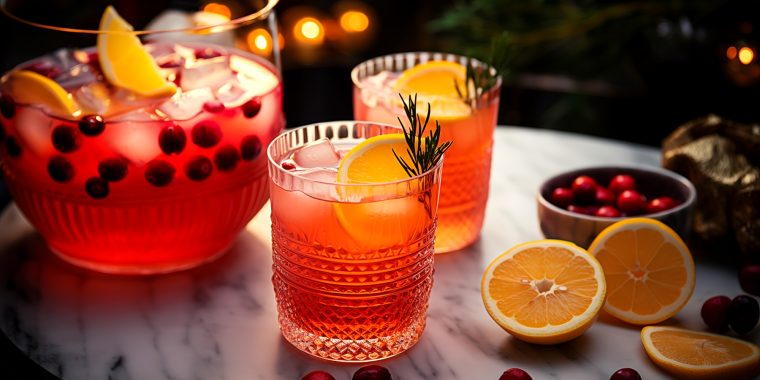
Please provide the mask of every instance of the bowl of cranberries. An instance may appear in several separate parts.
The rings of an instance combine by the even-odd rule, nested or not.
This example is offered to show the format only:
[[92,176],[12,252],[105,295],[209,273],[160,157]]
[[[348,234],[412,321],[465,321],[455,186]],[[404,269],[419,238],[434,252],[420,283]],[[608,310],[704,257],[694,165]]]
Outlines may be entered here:
[[622,166],[618,167],[588,167],[561,173],[548,178],[540,187],[537,197],[539,224],[545,237],[571,241],[583,247],[588,247],[598,233],[613,223],[629,217],[648,217],[664,222],[685,240],[690,229],[696,197],[696,190],[692,183],[683,176],[663,168],[643,166]]

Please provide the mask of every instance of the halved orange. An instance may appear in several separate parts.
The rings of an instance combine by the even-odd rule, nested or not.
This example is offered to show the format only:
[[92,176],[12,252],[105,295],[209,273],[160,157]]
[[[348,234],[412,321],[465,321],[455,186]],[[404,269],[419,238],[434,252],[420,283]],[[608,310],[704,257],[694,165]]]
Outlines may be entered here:
[[340,161],[337,177],[338,183],[370,183],[389,182],[404,179],[409,177],[392,152],[394,151],[408,162],[410,161],[406,152],[407,146],[404,135],[399,133],[374,136],[369,138],[354,146]]
[[639,325],[655,324],[672,317],[689,301],[695,285],[695,270],[691,252],[676,232],[661,222],[648,218],[631,218],[614,223],[601,232],[591,244],[588,251],[596,257],[603,267],[608,288],[607,300],[604,306],[606,312],[626,322]]
[[112,6],[108,6],[102,16],[99,30],[105,32],[97,35],[97,49],[99,61],[104,74],[108,82],[116,86],[128,89],[140,95],[148,97],[160,97],[173,95],[176,91],[176,86],[163,77],[158,66],[136,35],[132,34],[133,28],[116,11]]
[[484,272],[481,284],[481,294],[486,309],[491,317],[504,329],[517,338],[531,343],[552,344],[564,342],[578,337],[593,324],[604,302],[606,286],[602,268],[598,261],[584,249],[569,242],[558,240],[540,240],[521,244],[511,248],[493,260]]
[[18,70],[10,73],[5,79],[6,84],[17,102],[21,103],[41,105],[47,108],[51,112],[59,115],[68,116],[74,114],[77,110],[76,102],[72,99],[71,95],[56,82],[49,78],[38,73],[27,70]]
[[641,340],[647,355],[659,366],[670,373],[680,378],[691,379],[753,379],[760,375],[760,349],[757,345],[741,340],[723,335],[688,330],[679,328],[663,326],[646,326],[641,331]]

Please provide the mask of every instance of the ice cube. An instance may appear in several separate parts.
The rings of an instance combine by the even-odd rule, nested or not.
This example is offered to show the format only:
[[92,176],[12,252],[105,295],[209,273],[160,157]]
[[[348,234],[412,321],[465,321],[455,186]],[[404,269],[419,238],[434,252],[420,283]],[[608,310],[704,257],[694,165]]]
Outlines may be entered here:
[[328,200],[339,200],[340,198],[336,186],[333,184],[336,182],[337,174],[337,169],[329,169],[317,168],[313,169],[301,170],[296,173],[298,176],[310,179],[312,181],[304,181],[302,184],[303,191],[313,197]]
[[29,107],[23,107],[18,109],[16,116],[16,129],[21,138],[32,150],[36,155],[42,155],[53,150],[51,138],[51,119],[38,109]]
[[175,120],[187,120],[195,116],[201,112],[204,103],[214,99],[212,91],[208,88],[200,88],[195,90],[185,91],[179,90],[172,98],[159,106],[159,111],[165,114],[169,117]]
[[216,94],[216,98],[228,108],[234,108],[240,106],[248,100],[253,97],[253,94],[248,94],[246,90],[236,79],[232,79],[217,89]]
[[251,96],[262,95],[268,93],[280,83],[280,78],[270,70],[258,63],[240,56],[231,56],[229,64],[231,69],[237,73],[237,79]]
[[322,138],[311,143],[305,145],[293,153],[293,159],[297,165],[303,168],[336,168],[340,161],[340,157],[330,140],[326,138]]
[[101,74],[92,65],[86,64],[78,64],[64,71],[54,79],[65,89],[70,90],[98,81]]
[[[147,121],[135,121],[120,122],[112,125],[107,130],[107,140],[110,147],[116,152],[125,157],[135,164],[141,165],[146,163],[158,156],[161,152],[158,142],[158,132],[160,129],[155,122]],[[133,117],[144,117],[145,115],[134,114]]]
[[185,67],[180,70],[180,85],[183,90],[190,90],[202,88],[217,88],[221,86],[232,77],[230,66],[229,56],[221,56],[213,58],[198,60],[190,67]]
[[336,182],[337,176],[337,169],[333,168],[314,168],[310,169],[301,170],[294,172],[294,173],[301,177],[304,177],[316,181],[328,183],[332,183]]
[[[190,29],[196,27],[219,25],[229,24],[229,20],[223,16],[209,12],[196,12],[192,13],[173,9],[168,9],[156,17],[147,25],[146,30]],[[217,31],[212,27],[207,30],[211,33],[199,33],[191,31],[184,31],[152,34],[147,39],[150,41],[188,41],[210,43],[228,46],[234,46],[235,42],[234,32],[231,30],[224,30],[224,27],[219,27]]]
[[96,82],[81,87],[73,91],[73,97],[82,109],[85,114],[98,114],[102,115],[106,114],[109,108],[111,99],[107,86],[104,83]]

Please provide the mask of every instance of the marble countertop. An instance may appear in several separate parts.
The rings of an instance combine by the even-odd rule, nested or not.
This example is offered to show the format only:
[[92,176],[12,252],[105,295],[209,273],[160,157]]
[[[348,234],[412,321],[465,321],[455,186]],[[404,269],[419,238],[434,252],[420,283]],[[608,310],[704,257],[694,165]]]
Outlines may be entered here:
[[[52,374],[67,380],[105,379],[176,380],[298,379],[315,368],[329,371],[339,380],[349,378],[360,365],[330,363],[309,357],[287,344],[278,331],[275,301],[271,283],[271,240],[268,208],[263,209],[247,227],[229,253],[217,261],[197,269],[162,276],[140,277],[107,276],[77,269],[54,257],[13,205],[0,216],[0,328],[21,351]],[[378,363],[389,368],[395,379],[497,379],[506,368],[522,367],[536,379],[607,379],[617,368],[635,367],[645,380],[669,377],[651,363],[641,347],[638,327],[623,324],[604,314],[581,338],[557,346],[537,346],[518,341],[502,330],[487,314],[480,299],[479,283],[485,266],[496,256],[517,243],[541,238],[534,197],[541,180],[558,172],[586,166],[617,164],[659,165],[658,149],[554,131],[507,127],[497,128],[489,203],[480,240],[466,250],[436,257],[436,270],[426,329],[418,344],[400,356]],[[696,329],[704,329],[698,312],[705,299],[717,294],[735,295],[742,292],[732,269],[697,260],[697,287],[688,305],[668,323]],[[760,340],[759,328],[750,339]]]

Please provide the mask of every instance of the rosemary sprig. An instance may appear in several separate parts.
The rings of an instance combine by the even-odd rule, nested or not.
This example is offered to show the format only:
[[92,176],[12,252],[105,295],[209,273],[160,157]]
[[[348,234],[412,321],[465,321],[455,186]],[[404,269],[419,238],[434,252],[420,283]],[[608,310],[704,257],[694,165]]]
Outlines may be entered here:
[[400,117],[397,118],[402,128],[407,145],[406,152],[411,163],[409,163],[393,149],[393,154],[409,176],[411,177],[419,175],[431,169],[451,146],[452,142],[450,141],[445,142],[439,146],[440,134],[440,125],[436,119],[436,125],[434,130],[428,132],[427,136],[424,135],[430,118],[431,108],[429,103],[424,122],[422,122],[417,110],[417,94],[409,95],[408,102],[404,100],[403,96],[399,94],[403,105],[406,116],[409,122],[409,128],[406,127]]

